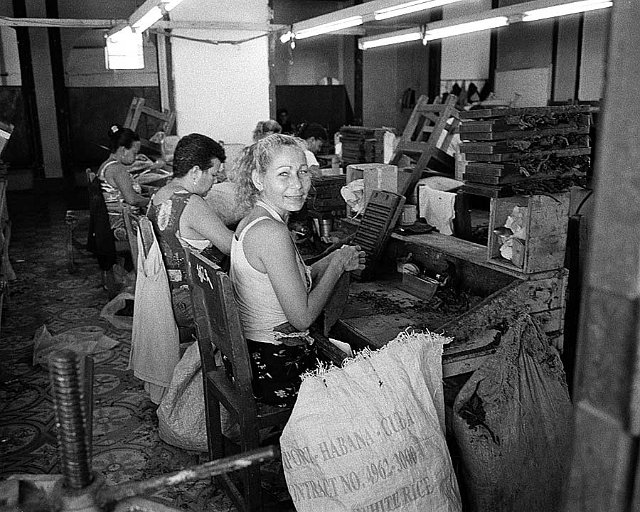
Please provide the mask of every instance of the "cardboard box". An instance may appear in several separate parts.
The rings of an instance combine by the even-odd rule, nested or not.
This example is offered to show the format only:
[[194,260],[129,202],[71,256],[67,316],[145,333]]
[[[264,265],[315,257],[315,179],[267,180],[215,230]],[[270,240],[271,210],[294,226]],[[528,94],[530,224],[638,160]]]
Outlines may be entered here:
[[407,169],[399,169],[395,165],[375,163],[368,163],[366,164],[352,164],[347,166],[347,173],[346,182],[348,183],[356,179],[364,179],[364,194],[365,204],[369,199],[373,190],[381,190],[396,193],[400,193],[411,179],[411,171]]

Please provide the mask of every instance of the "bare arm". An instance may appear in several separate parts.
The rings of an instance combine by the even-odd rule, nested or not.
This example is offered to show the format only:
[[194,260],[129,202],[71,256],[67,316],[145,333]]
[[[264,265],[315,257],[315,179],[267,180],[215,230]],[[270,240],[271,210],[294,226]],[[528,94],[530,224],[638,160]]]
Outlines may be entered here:
[[233,234],[208,204],[207,204],[201,196],[193,195],[189,200],[180,219],[180,232],[184,238],[203,238],[209,240],[221,251],[226,254],[230,254],[231,246],[231,241]]
[[131,176],[124,166],[117,165],[108,175],[107,179],[110,178],[113,180],[113,184],[119,189],[126,203],[135,206],[144,206],[148,204],[149,198],[144,197],[136,192],[133,188],[133,181]]
[[259,271],[265,271],[269,277],[275,293],[288,321],[297,329],[306,330],[318,316],[326,304],[336,283],[344,271],[358,268],[358,254],[354,247],[346,247],[334,252],[327,262],[321,275],[307,295],[306,285],[298,267],[296,250],[287,228],[282,224],[275,221],[266,221],[258,224],[248,232],[244,239],[244,246],[248,261]]

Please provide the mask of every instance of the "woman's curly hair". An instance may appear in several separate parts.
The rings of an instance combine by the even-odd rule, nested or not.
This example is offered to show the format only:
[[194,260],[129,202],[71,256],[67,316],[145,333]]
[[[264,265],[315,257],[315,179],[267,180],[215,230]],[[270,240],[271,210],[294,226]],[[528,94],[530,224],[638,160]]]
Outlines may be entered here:
[[261,174],[265,173],[267,168],[280,148],[287,147],[292,147],[297,148],[304,152],[305,148],[304,141],[299,138],[288,135],[278,134],[273,134],[267,136],[251,145],[244,148],[232,171],[233,180],[237,186],[237,198],[240,205],[250,208],[254,206],[259,194],[259,190],[255,186],[252,179],[252,174],[255,169]]
[[273,120],[267,120],[265,121],[259,121],[256,126],[252,134],[254,143],[256,142],[264,137],[274,133],[281,133],[282,129],[281,125],[277,121]]

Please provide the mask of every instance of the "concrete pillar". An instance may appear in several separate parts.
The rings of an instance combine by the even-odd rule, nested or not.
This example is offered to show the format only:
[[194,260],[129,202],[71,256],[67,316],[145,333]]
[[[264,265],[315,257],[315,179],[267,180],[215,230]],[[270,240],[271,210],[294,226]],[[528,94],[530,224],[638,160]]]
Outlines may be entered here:
[[[31,54],[37,107],[43,158],[44,178],[63,178],[62,170],[58,128],[57,124],[51,60],[48,33],[47,28],[29,28],[29,35],[31,43]],[[47,17],[45,3],[39,0],[26,0],[27,16],[35,18],[40,17]]]

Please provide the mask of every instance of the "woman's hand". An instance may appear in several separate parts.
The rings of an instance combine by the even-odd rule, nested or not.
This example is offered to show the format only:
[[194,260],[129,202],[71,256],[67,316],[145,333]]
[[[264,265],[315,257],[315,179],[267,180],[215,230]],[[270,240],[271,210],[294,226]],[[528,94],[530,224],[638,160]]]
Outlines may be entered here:
[[334,251],[333,261],[340,265],[344,272],[345,271],[362,270],[365,268],[366,252],[362,251],[360,246],[344,245],[341,248]]

